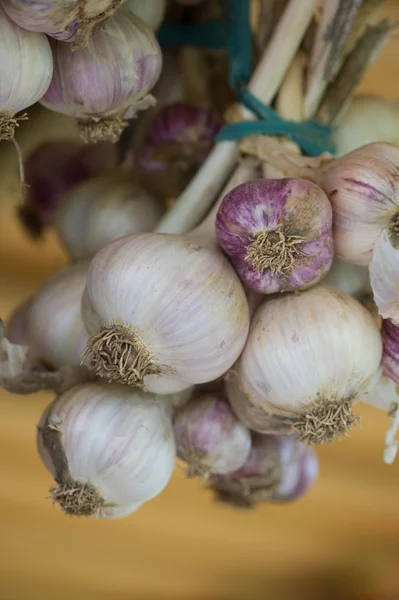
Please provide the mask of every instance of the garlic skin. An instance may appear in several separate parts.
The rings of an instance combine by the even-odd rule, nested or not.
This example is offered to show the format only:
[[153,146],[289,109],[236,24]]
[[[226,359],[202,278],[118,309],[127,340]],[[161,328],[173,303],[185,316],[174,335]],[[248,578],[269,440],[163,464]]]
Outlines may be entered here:
[[369,273],[369,269],[364,266],[353,265],[337,258],[335,258],[329,271],[323,281],[323,282],[335,287],[345,293],[358,299],[371,292]]
[[166,0],[151,0],[149,3],[142,0],[127,0],[125,3],[126,8],[138,17],[154,30],[157,30],[161,24],[164,18],[166,10]]
[[176,444],[177,456],[188,464],[187,477],[199,476],[206,477],[213,473],[225,474],[235,471],[241,467],[247,459],[251,448],[251,436],[249,430],[237,420],[226,399],[220,394],[206,394],[195,398],[183,408],[176,413],[174,420],[174,431]]
[[0,91],[0,141],[12,140],[15,128],[19,126],[18,121],[27,117],[23,116],[15,118],[15,114],[39,101],[46,92],[51,82],[53,71],[53,59],[49,42],[44,34],[35,33],[24,30],[11,21],[4,11],[3,6],[0,4],[0,78],[1,82]]
[[174,469],[175,459],[175,446],[169,410],[158,400],[124,386],[92,383],[75,387],[57,398],[45,411],[38,427],[38,449],[44,463],[58,484],[50,490],[54,501],[58,502],[67,514],[75,516],[95,516],[105,518],[116,518],[134,511],[142,504],[158,495],[166,486]]
[[57,211],[55,222],[55,228],[64,246],[74,260],[92,257],[106,244],[129,234],[146,232],[153,229],[163,213],[160,203],[134,182],[131,173],[122,169],[117,169],[103,175],[87,180],[76,186],[64,197]]
[[352,404],[378,370],[382,354],[382,345],[380,333],[370,313],[356,300],[340,291],[325,285],[320,285],[300,294],[283,296],[264,302],[255,313],[246,345],[236,367],[240,383],[250,402],[268,413],[286,416],[296,419],[291,428],[298,432],[300,440],[309,443],[322,443],[344,434],[355,420],[352,411]]
[[399,145],[399,106],[394,102],[375,96],[359,95],[354,98],[342,116],[333,134],[333,138],[336,148],[336,156],[340,157],[364,145],[376,142],[386,142]]
[[92,32],[122,5],[123,0],[70,0],[66,2],[62,0],[2,0],[3,8],[11,19],[22,28],[30,31],[41,32],[64,42],[73,42],[73,48],[78,49],[86,44]]
[[267,502],[285,502],[294,501],[304,494],[317,477],[318,473],[318,463],[317,458],[313,450],[305,447],[299,443],[295,435],[265,435],[253,434],[251,452],[245,464],[235,472],[225,475],[215,475],[210,478],[211,486],[214,490],[219,500],[231,505],[244,508],[250,508],[260,503]]
[[9,341],[14,344],[29,346],[30,344],[29,329],[29,313],[32,303],[32,298],[29,298],[17,306],[7,321],[6,332],[6,336]]
[[153,98],[148,96],[148,92],[153,88],[160,74],[162,63],[161,51],[152,30],[128,10],[122,7],[91,37],[90,45],[75,52],[71,50],[70,45],[59,42],[53,43],[54,73],[50,86],[41,103],[48,109],[77,118],[83,140],[94,143],[106,140],[117,142],[127,123],[125,119],[131,119],[138,111],[154,104]]
[[397,247],[396,232],[391,235],[387,230],[384,230],[380,236],[374,248],[373,257],[369,267],[371,287],[373,291],[374,299],[378,307],[378,311],[381,316],[386,319],[391,319],[395,324],[399,324],[399,251]]
[[36,354],[48,364],[55,368],[66,366],[79,366],[81,362],[81,355],[89,338],[81,316],[81,307],[82,295],[85,288],[89,263],[81,262],[59,271],[46,282],[33,299],[29,314],[29,336],[32,342],[32,347]]
[[239,421],[248,428],[255,432],[263,434],[287,434],[291,433],[291,426],[294,421],[292,418],[271,414],[267,412],[260,406],[254,405],[240,387],[237,377],[233,372],[226,373],[225,380],[225,391],[231,407]]
[[399,147],[385,143],[374,143],[360,148],[341,158],[328,164],[322,175],[322,186],[331,201],[333,213],[334,247],[338,258],[357,265],[368,265],[372,258],[374,248],[383,229],[395,230],[399,222],[399,181],[397,175],[399,164]]
[[383,354],[382,365],[388,377],[394,381],[399,386],[399,326],[395,324],[388,319],[383,321],[382,333],[383,343]]
[[245,343],[249,325],[249,311],[244,291],[228,260],[212,247],[199,246],[194,237],[162,234],[141,234],[116,240],[98,252],[91,264],[82,304],[83,319],[91,336],[83,356],[83,362],[98,375],[106,379],[141,387],[149,392],[167,394],[183,390],[193,385],[213,380],[226,372],[239,356]]
[[241,184],[228,193],[223,200],[218,211],[216,221],[216,231],[219,243],[231,259],[240,278],[246,286],[259,293],[273,293],[307,288],[315,284],[328,272],[333,259],[332,212],[328,198],[317,185],[304,179],[257,179]]

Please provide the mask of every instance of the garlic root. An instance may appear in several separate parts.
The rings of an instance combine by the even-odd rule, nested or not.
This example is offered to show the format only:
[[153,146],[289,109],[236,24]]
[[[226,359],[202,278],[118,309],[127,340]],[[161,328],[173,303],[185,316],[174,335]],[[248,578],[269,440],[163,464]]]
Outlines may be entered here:
[[291,426],[291,427],[298,435],[299,440],[307,444],[320,444],[330,442],[334,439],[345,436],[352,425],[359,422],[359,417],[354,415],[352,411],[352,400],[348,399],[349,400],[339,401],[324,402],[312,407],[305,413],[297,418]]
[[139,335],[127,327],[120,325],[115,325],[104,329],[98,334],[94,335],[90,338],[82,356],[82,363],[99,376],[107,380],[143,388],[144,384],[144,378],[149,375],[158,373],[159,371],[150,352],[145,345]]

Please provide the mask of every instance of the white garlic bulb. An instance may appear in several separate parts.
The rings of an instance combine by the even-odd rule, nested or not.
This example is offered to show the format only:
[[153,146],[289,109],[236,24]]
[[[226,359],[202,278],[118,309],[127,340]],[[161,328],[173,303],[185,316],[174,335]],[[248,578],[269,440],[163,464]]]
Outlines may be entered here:
[[81,362],[81,355],[88,341],[88,335],[81,314],[81,301],[87,278],[88,262],[81,262],[60,271],[48,280],[33,299],[29,314],[29,335],[34,350],[37,355],[52,367],[73,366],[79,366]]
[[98,252],[91,264],[82,305],[83,320],[91,336],[83,357],[84,363],[98,375],[106,379],[141,387],[149,392],[167,394],[182,390],[195,384],[210,381],[223,374],[237,359],[245,343],[249,324],[249,311],[244,291],[237,276],[226,258],[213,247],[199,246],[194,237],[162,234],[141,234],[116,240]]
[[159,202],[134,182],[131,173],[122,169],[118,169],[100,176],[89,179],[73,187],[62,200],[56,215],[55,228],[62,242],[74,260],[93,257],[95,253],[108,243],[126,235],[134,233],[140,233],[152,230],[162,215],[163,211]]
[[52,497],[68,515],[114,518],[133,512],[143,503],[153,498],[161,492],[167,484],[173,471],[175,462],[175,446],[170,413],[160,400],[124,386],[92,383],[75,387],[57,398],[45,411],[38,427],[38,449],[44,463],[58,484],[50,490]]
[[373,257],[369,266],[371,286],[373,291],[374,299],[378,307],[379,314],[386,319],[391,319],[397,326],[399,322],[399,250],[397,246],[397,235],[394,231],[393,236],[389,230],[385,229],[380,236],[374,248]]
[[0,4],[0,117],[0,141],[13,139],[15,129],[18,125],[18,117],[14,118],[16,113],[32,105],[43,97],[51,82],[53,70],[53,60],[50,45],[45,35],[24,30],[11,21]]
[[287,295],[264,302],[255,313],[246,345],[236,367],[241,386],[252,403],[268,412],[293,418],[292,430],[297,431],[301,440],[311,443],[322,443],[345,433],[355,419],[352,410],[353,402],[368,384],[378,370],[382,354],[382,345],[380,333],[370,313],[356,300],[340,291],[328,286],[320,285],[297,295]]

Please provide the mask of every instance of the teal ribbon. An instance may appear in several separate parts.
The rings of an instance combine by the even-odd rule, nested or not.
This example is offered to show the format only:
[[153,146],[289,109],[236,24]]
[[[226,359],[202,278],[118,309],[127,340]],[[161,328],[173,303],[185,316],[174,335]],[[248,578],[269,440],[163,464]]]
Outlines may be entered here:
[[316,120],[312,120],[305,122],[296,122],[284,119],[278,115],[278,113],[258,100],[249,90],[245,90],[241,95],[241,102],[257,116],[259,120],[251,121],[243,121],[238,123],[228,124],[223,127],[215,139],[218,141],[233,141],[242,139],[248,136],[261,134],[266,135],[281,135],[288,138],[297,143],[303,152],[309,156],[317,156],[326,151],[334,154],[335,149],[331,137],[333,132],[333,128]]

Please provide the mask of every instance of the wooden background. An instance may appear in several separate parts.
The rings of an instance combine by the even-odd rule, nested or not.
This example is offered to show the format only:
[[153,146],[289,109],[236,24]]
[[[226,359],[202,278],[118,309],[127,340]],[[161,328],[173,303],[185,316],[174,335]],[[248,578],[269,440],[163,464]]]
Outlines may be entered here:
[[[179,466],[167,491],[129,518],[109,522],[75,520],[64,516],[46,498],[51,479],[40,462],[35,447],[35,426],[51,395],[19,397],[0,393],[0,600],[134,600],[180,599],[193,600],[302,600],[398,600],[399,593],[399,462],[389,467],[382,463],[383,438],[387,420],[384,414],[362,406],[363,426],[345,441],[320,449],[321,477],[307,498],[293,505],[276,507],[268,506],[246,513],[216,505],[198,481],[186,481]],[[26,239],[14,216],[16,162],[13,148],[4,144],[0,146],[0,315],[7,317],[14,306],[36,290],[43,281],[67,261],[53,237],[37,245]],[[393,40],[362,85],[362,91],[379,93],[391,98],[399,97],[399,41]],[[30,122],[23,124],[18,138],[25,151],[47,136],[60,136],[72,133],[69,120],[35,109]]]

